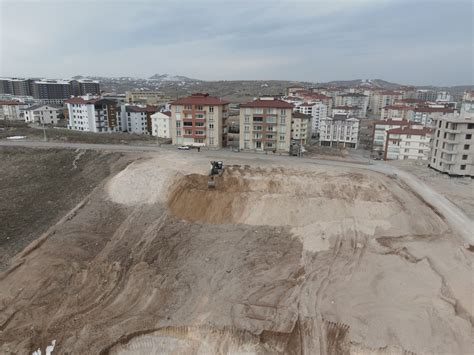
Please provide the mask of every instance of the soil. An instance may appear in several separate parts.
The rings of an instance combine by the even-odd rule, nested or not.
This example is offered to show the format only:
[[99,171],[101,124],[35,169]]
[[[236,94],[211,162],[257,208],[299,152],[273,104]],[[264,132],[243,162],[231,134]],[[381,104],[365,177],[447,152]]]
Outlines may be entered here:
[[408,188],[395,180],[375,172],[310,164],[237,158],[224,161],[226,168],[215,189],[207,189],[207,173],[209,162],[201,156],[162,152],[143,155],[118,173],[113,172],[56,224],[51,220],[49,229],[13,258],[10,268],[0,275],[0,353],[28,353],[56,341],[55,354],[148,354],[152,353],[227,354],[466,354],[472,350],[473,315],[472,304],[472,263],[474,256],[440,216]]
[[115,169],[123,168],[123,163],[116,165],[122,154],[86,151],[60,150],[37,150],[22,148],[10,148],[0,147],[0,214],[1,218],[0,239],[0,270],[6,268],[11,257],[20,251],[45,231],[48,227],[56,222],[78,203]]

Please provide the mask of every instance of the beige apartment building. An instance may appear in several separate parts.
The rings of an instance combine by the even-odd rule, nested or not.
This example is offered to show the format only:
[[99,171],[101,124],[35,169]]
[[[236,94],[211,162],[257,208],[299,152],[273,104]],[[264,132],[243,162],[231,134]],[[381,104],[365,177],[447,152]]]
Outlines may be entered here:
[[456,117],[443,117],[435,121],[435,131],[432,136],[431,145],[431,154],[429,166],[434,169],[449,175],[474,177],[474,116],[463,115]]
[[170,98],[165,97],[163,93],[159,91],[143,90],[134,90],[132,91],[127,91],[125,99],[127,103],[132,103],[148,105],[154,105],[165,104]]
[[227,145],[227,134],[228,102],[217,97],[209,96],[209,94],[197,93],[190,96],[179,99],[170,103],[171,109],[170,131],[173,145],[205,146],[216,149]]
[[239,145],[241,150],[246,151],[264,152],[269,151],[288,154],[290,150],[293,105],[287,102],[270,97],[263,97],[240,106],[240,140]]
[[397,101],[403,99],[403,94],[399,92],[393,91],[378,91],[373,94],[372,99],[370,106],[372,110],[372,115],[380,116],[383,108],[387,106],[393,105]]
[[430,128],[419,126],[404,126],[406,127],[397,128],[386,131],[386,143],[384,155],[384,160],[428,160],[430,149],[430,139],[432,131]]
[[308,144],[311,137],[311,116],[298,112],[293,112],[292,114],[291,135],[291,139],[300,145],[304,145]]

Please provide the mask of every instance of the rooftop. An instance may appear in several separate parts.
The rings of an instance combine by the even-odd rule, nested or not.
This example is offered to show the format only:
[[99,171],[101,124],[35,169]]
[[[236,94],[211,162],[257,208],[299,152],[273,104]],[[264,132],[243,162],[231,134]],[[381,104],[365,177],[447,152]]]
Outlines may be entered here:
[[394,120],[391,119],[387,120],[375,120],[374,123],[376,125],[410,125],[410,122],[407,120]]
[[190,96],[178,99],[170,103],[172,105],[225,105],[231,103],[218,97],[210,96],[206,93],[195,93]]
[[297,112],[293,112],[292,114],[292,118],[307,119],[311,119],[311,117],[312,116],[308,115],[301,113]]
[[245,103],[240,105],[240,107],[244,107],[265,108],[294,108],[293,104],[277,99],[271,99],[266,98],[262,99],[257,99],[253,101]]
[[413,128],[409,126],[408,127],[404,127],[391,129],[386,132],[389,134],[398,134],[415,135],[424,136],[428,134],[432,133],[432,129],[426,127],[420,128]]

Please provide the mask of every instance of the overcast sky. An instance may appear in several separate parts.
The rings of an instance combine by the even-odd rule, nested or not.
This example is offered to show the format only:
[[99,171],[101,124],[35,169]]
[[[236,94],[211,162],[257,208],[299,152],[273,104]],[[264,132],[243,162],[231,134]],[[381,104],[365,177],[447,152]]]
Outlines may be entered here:
[[208,0],[190,1],[90,1],[82,0],[42,1],[0,0],[0,76],[40,76],[52,78],[66,78],[76,75],[127,76],[148,77],[156,73],[169,73],[207,80],[282,79],[320,82],[332,80],[367,78],[378,78],[401,83],[447,85],[473,84],[473,23],[474,13],[472,0],[406,0],[245,1]]

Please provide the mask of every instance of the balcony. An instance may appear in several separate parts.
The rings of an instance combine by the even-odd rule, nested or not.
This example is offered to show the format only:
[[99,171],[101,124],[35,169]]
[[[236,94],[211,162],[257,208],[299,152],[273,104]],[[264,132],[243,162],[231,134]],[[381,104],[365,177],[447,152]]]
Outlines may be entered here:
[[440,159],[440,160],[443,164],[450,165],[454,165],[455,163],[455,161],[454,160],[450,160],[443,158]]
[[449,154],[457,154],[458,152],[458,150],[456,149],[452,149],[442,148],[441,151],[442,152]]
[[445,132],[453,134],[457,134],[461,133],[461,131],[456,129],[445,129]]

